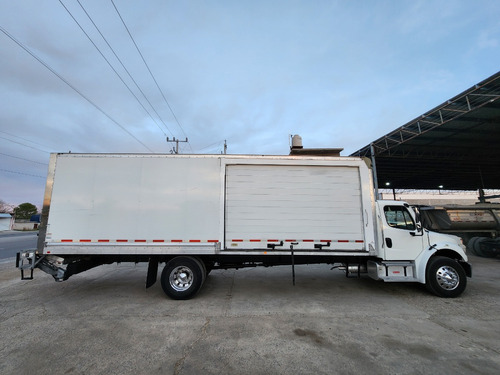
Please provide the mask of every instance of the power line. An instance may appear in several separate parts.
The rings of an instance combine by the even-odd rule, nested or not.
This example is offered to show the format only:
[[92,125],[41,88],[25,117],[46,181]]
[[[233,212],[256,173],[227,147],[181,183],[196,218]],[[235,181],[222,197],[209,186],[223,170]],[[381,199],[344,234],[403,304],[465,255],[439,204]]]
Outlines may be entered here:
[[43,176],[37,175],[25,173],[24,172],[14,171],[4,169],[0,169],[0,171],[16,174],[29,176],[34,177],[41,178],[45,179],[47,177]]
[[215,142],[202,148],[198,149],[198,152],[202,151],[209,148],[214,148],[216,145],[217,147],[220,146],[224,141],[225,140],[221,140],[216,142]]
[[33,141],[26,138],[20,137],[9,133],[4,131],[0,131],[0,133],[3,133],[8,135],[12,137],[18,138],[31,143],[44,147],[46,147],[46,146],[39,143]]
[[[156,85],[175,120],[177,124],[183,133],[186,138],[188,138],[183,128],[177,118],[174,112],[165,96],[153,74],[146,61],[137,44],[134,39],[125,22],[117,8],[113,0],[110,1],[113,5],[128,34],[142,59],[147,69]],[[190,143],[188,143],[191,149],[192,149]]]
[[18,159],[34,163],[46,166],[48,166],[48,164],[32,160],[19,157],[7,154],[0,152],[0,155],[8,156],[9,157]]
[[[84,29],[81,25],[76,19],[71,12],[65,5],[61,0],[59,0],[60,4],[62,5],[73,20],[79,27],[92,44],[97,50],[113,71],[134,97],[136,100],[142,107],[157,126],[162,133],[166,136],[165,132],[161,128],[157,122],[152,116],[139,99],[116,70],[110,62],[99,48]],[[100,34],[99,30],[89,15],[79,1],[78,2]],[[101,35],[106,42],[107,43],[106,39]],[[110,47],[108,42],[108,46]]]
[[23,146],[26,147],[36,150],[46,153],[50,153],[49,152],[35,147],[24,144],[20,142],[16,141],[3,137],[0,136],[0,138],[6,140]]
[[[222,151],[225,155],[227,151],[227,138],[222,140],[213,143],[202,148],[198,149],[197,153],[198,152],[200,152],[206,149],[216,148],[214,147],[216,146],[221,146],[223,142],[224,149]],[[231,136],[230,138],[232,138]]]
[[[89,14],[79,0],[76,0],[89,19],[110,49],[125,71],[129,77],[143,96],[158,117],[169,133],[173,135],[173,134],[167,125],[163,120],[153,105],[138,84],[117,54],[116,53],[108,41],[104,36]],[[160,128],[164,135],[166,136],[165,132]],[[153,117],[146,111],[151,118]],[[155,120],[153,119],[157,125],[159,127]]]
[[29,54],[50,71],[72,89],[77,93],[84,99],[93,106],[111,121],[134,139],[149,151],[154,152],[135,136],[131,133],[123,126],[114,119],[109,115],[101,108],[90,99],[87,97],[69,82],[46,63],[27,47],[19,41],[8,32],[0,25],[0,30],[8,37]]

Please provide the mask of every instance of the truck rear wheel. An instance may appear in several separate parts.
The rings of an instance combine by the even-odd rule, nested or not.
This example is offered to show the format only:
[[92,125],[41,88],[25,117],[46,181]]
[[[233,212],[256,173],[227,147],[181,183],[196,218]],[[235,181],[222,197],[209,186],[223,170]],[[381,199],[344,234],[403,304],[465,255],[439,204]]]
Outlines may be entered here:
[[430,259],[427,266],[426,277],[426,286],[428,290],[438,296],[446,298],[453,298],[458,296],[466,289],[467,277],[464,270],[457,261],[446,257],[436,256]]
[[173,299],[179,300],[183,300],[191,298],[199,291],[205,280],[206,272],[202,262],[196,258],[181,256],[172,259],[167,263],[162,272],[161,279],[162,288],[166,295]]

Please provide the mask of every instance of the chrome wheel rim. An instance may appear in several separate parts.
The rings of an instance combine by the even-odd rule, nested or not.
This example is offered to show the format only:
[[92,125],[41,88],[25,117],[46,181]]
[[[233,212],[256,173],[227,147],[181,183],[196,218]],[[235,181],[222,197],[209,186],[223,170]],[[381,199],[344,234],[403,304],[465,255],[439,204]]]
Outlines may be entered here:
[[193,283],[193,272],[188,267],[184,266],[177,266],[170,274],[169,281],[170,285],[174,290],[179,291],[185,291],[189,289]]
[[453,290],[457,288],[459,284],[460,279],[458,274],[456,270],[452,267],[448,266],[441,266],[436,273],[436,278],[438,283],[440,287],[446,290]]

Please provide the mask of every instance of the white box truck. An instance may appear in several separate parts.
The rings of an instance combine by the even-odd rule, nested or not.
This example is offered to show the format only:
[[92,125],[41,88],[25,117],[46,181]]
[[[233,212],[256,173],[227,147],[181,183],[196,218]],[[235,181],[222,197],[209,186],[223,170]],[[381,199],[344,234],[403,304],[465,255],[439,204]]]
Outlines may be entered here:
[[34,267],[51,274],[58,282],[96,266],[118,262],[148,262],[146,288],[156,283],[159,263],[165,263],[161,276],[162,289],[173,299],[186,299],[196,295],[211,269],[288,265],[325,263],[339,266],[350,278],[367,274],[374,279],[389,282],[417,282],[425,284],[432,293],[442,297],[456,297],[463,292],[472,271],[459,237],[436,233],[422,228],[416,211],[402,201],[377,201],[374,194],[371,171],[361,158],[341,157],[123,154],[59,154],[51,154],[37,250],[18,253],[17,260],[23,278],[32,278]]

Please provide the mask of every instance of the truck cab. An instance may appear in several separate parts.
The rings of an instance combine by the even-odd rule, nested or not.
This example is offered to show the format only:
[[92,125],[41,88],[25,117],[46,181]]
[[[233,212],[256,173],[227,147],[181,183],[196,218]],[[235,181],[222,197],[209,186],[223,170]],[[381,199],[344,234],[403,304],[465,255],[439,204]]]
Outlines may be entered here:
[[471,268],[468,263],[464,245],[459,237],[435,232],[423,228],[420,219],[418,209],[402,201],[381,200],[376,202],[376,213],[378,225],[377,235],[378,247],[378,256],[384,260],[376,264],[376,270],[373,265],[368,267],[370,276],[387,281],[415,281],[426,284],[427,288],[432,292],[443,297],[453,297],[462,293],[466,285],[466,276],[471,276]]

